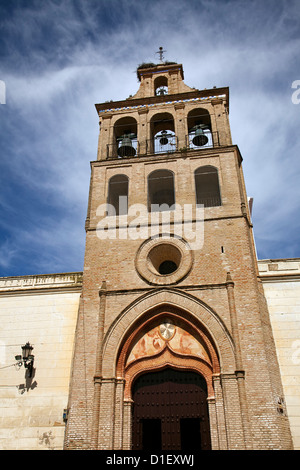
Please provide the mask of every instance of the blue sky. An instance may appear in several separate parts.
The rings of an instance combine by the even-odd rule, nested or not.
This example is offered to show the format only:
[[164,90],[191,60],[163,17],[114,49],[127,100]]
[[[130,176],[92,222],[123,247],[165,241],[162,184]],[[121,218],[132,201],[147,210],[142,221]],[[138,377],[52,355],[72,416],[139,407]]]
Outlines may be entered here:
[[300,209],[300,104],[292,103],[292,83],[300,78],[300,2],[296,0],[151,0],[0,0],[0,80],[5,83],[5,103],[0,105],[0,276],[79,271],[83,269],[85,237],[84,226],[87,206],[91,161],[96,159],[98,120],[94,104],[110,100],[121,100],[136,92],[139,86],[135,71],[139,63],[158,61],[157,50],[162,45],[166,51],[165,59],[183,64],[186,84],[197,89],[230,86],[230,119],[233,143],[238,145],[243,157],[243,166],[248,195],[254,198],[253,219],[257,250],[259,259],[299,257]]

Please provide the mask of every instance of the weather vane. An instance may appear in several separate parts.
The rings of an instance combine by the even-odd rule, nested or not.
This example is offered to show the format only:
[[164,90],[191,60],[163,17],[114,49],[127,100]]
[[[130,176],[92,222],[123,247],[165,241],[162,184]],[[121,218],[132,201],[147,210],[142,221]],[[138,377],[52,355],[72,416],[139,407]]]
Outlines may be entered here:
[[160,58],[160,62],[162,63],[164,58],[163,57],[163,53],[167,51],[163,50],[163,47],[159,47],[159,51],[156,52],[156,54],[159,54]]

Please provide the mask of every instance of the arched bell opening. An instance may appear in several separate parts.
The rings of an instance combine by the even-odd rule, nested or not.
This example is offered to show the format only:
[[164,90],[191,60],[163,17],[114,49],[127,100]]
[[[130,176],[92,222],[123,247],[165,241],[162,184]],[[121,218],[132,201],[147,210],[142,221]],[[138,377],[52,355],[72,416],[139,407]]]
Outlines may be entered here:
[[211,146],[213,145],[211,125],[211,121],[209,113],[206,109],[200,108],[196,108],[189,112],[187,118],[188,132],[187,141],[189,149],[194,149],[198,148]]
[[155,95],[158,96],[163,96],[167,94],[168,94],[168,80],[166,76],[157,76],[154,81],[154,85]]
[[114,155],[120,158],[132,157],[136,155],[137,151],[137,123],[135,119],[131,117],[124,117],[115,122],[114,129],[113,156]]
[[148,147],[150,149],[150,153],[167,153],[176,151],[177,147],[177,139],[175,133],[174,119],[171,113],[160,113],[153,116],[150,122],[151,138]]

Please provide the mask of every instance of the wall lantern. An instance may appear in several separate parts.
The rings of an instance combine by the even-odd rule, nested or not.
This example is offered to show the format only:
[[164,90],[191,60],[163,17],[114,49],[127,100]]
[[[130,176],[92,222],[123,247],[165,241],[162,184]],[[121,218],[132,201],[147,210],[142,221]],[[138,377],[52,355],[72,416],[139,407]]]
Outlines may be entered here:
[[19,363],[20,367],[23,363],[26,369],[28,369],[29,377],[32,377],[32,373],[34,360],[34,355],[31,354],[33,347],[28,341],[24,346],[21,347],[22,351],[22,355],[18,355],[14,357]]

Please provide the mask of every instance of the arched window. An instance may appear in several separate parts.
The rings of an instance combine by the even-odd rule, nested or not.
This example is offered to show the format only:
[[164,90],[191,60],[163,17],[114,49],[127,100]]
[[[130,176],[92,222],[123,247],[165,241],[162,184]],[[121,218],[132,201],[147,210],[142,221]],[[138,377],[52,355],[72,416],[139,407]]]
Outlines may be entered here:
[[160,169],[162,170],[156,170],[151,173],[148,178],[148,209],[150,212],[157,211],[171,210],[173,205],[175,204],[174,177],[173,172],[169,170]]
[[195,172],[195,178],[196,200],[196,204],[201,204],[205,207],[221,206],[221,200],[219,184],[218,171],[215,167],[209,165],[207,166],[199,167]]
[[128,210],[128,177],[125,175],[119,174],[110,178],[108,186],[108,208],[107,212],[109,216],[119,215],[123,215],[127,214]]

